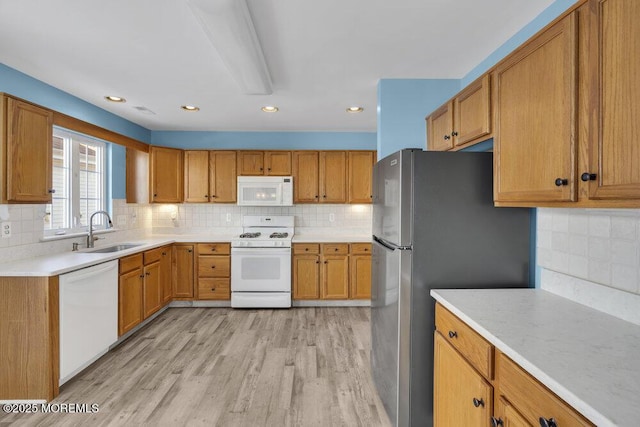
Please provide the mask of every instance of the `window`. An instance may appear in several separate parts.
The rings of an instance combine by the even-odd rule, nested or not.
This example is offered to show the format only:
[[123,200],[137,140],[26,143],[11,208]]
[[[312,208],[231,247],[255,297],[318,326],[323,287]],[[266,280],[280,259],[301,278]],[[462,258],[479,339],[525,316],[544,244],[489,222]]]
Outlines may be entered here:
[[[106,144],[89,136],[54,127],[53,132],[53,187],[55,191],[52,198],[52,204],[47,206],[47,216],[45,220],[45,235],[63,234],[86,231],[90,216],[93,212],[105,209],[106,203],[105,191],[106,173]],[[104,216],[100,215],[94,218],[94,225],[98,228],[104,228],[105,222]]]

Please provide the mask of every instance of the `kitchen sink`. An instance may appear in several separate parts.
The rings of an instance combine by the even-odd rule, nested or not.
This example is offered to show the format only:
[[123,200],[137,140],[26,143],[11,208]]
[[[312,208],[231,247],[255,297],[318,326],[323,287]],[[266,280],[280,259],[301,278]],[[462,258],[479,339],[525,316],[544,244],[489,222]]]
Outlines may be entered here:
[[86,251],[86,252],[91,253],[109,253],[116,252],[141,246],[143,244],[117,244],[119,245],[110,246],[102,248]]

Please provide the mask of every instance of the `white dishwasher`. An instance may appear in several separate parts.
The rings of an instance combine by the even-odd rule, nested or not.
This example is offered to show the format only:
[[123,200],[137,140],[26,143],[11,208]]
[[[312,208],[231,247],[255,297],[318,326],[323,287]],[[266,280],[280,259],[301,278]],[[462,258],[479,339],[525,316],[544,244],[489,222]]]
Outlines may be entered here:
[[65,274],[60,275],[59,288],[60,346],[60,372],[59,385],[63,384],[107,352],[110,345],[117,341],[118,313],[118,261],[114,260]]

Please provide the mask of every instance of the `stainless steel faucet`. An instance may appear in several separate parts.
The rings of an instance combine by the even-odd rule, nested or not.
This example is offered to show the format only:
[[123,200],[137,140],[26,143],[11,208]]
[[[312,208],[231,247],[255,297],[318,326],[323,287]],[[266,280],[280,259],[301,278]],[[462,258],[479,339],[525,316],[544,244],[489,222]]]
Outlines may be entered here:
[[87,248],[94,248],[94,243],[98,238],[93,236],[93,220],[94,216],[98,214],[102,214],[106,216],[108,220],[108,224],[106,228],[112,228],[113,224],[108,212],[103,210],[94,212],[90,217],[89,222],[89,229],[87,239]]

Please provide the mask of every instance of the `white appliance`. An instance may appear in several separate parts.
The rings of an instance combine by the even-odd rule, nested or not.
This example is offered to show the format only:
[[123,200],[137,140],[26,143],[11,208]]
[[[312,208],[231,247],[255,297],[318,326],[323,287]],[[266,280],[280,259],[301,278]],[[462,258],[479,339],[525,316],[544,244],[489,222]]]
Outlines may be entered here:
[[293,206],[293,177],[289,176],[239,176],[237,179],[237,204],[243,206]]
[[242,217],[243,227],[243,234],[231,240],[231,306],[235,308],[247,307],[262,308],[278,307],[283,308],[291,307],[291,243],[294,232],[294,216],[247,216]]
[[60,275],[59,284],[60,349],[60,362],[59,385],[63,384],[107,352],[110,346],[117,341],[118,313],[118,261],[114,260],[105,263]]

